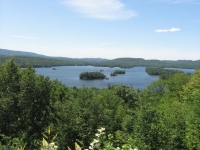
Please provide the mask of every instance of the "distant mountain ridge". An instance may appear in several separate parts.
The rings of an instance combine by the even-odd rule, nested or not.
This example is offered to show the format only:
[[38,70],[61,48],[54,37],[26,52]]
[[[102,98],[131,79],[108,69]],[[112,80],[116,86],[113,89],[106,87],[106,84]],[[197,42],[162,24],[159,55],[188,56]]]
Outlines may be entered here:
[[150,60],[146,60],[142,58],[130,58],[130,57],[111,59],[113,60],[98,58],[77,58],[59,57],[55,57],[47,56],[29,52],[17,51],[10,50],[4,49],[0,49],[0,62],[5,62],[10,56],[14,56],[14,58],[21,66],[25,66],[28,64],[34,65],[32,66],[36,67],[59,66],[85,66],[89,65],[93,66],[110,67],[132,68],[135,67],[150,67],[171,68],[194,68],[192,69],[200,68],[200,60],[192,61],[194,60],[176,60],[178,61],[170,60],[158,60],[154,59]]
[[47,56],[35,53],[30,52],[18,51],[11,50],[3,49],[0,48],[0,55],[9,56],[23,56],[38,57],[47,57]]
[[62,57],[58,57],[48,56],[44,55],[31,52],[17,51],[13,50],[3,49],[0,48],[0,55],[9,56],[22,56],[33,57],[37,57],[50,58],[62,60],[71,60],[71,59],[75,60],[79,60],[89,62],[99,62],[107,60],[108,59],[96,58],[76,58]]

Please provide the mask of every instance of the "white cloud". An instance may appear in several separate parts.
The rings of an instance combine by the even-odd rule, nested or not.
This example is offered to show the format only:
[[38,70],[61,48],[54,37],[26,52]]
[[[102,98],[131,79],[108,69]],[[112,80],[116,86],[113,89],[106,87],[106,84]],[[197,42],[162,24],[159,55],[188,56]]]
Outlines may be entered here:
[[124,4],[118,0],[65,0],[61,3],[71,6],[73,6],[76,10],[77,11],[87,16],[88,17],[100,19],[109,20],[122,20],[131,18],[137,15],[136,14],[134,11],[126,9]]
[[31,39],[39,39],[41,38],[35,37],[24,36],[14,35],[10,35],[8,36],[18,38]]
[[158,29],[154,31],[156,32],[160,32],[158,33],[165,32],[176,32],[181,30],[178,28],[172,28],[170,29]]

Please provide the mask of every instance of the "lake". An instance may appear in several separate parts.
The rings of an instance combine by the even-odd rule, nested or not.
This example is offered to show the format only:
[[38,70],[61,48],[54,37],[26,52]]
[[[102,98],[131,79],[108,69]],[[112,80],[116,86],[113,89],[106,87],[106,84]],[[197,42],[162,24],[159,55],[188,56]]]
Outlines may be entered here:
[[[112,85],[115,84],[119,84],[117,85],[124,84],[130,86],[136,89],[144,89],[152,82],[158,79],[158,76],[156,76],[148,75],[145,71],[145,67],[135,67],[130,69],[123,69],[124,71],[125,70],[125,74],[120,74],[116,76],[110,76],[110,73],[117,69],[122,70],[122,69],[123,68],[116,67],[112,68],[106,67],[83,66],[61,66],[57,67],[53,67],[56,69],[54,71],[53,68],[35,68],[37,74],[41,74],[45,76],[49,76],[51,80],[56,79],[60,81],[64,84],[70,87],[74,86],[78,87],[82,87],[83,85],[86,87],[91,87],[104,88],[108,87],[108,84]],[[79,78],[79,74],[83,72],[99,71],[103,69],[102,73],[104,73],[109,79],[110,80],[103,79],[105,80],[80,80]],[[182,69],[178,68],[177,70],[181,70],[185,72],[186,73],[192,73],[196,70],[192,69]]]

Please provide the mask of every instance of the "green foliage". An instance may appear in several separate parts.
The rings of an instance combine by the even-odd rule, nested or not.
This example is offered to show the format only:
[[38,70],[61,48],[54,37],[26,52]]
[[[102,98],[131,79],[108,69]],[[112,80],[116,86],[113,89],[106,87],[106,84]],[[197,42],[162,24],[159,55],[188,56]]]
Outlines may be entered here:
[[181,91],[180,92],[180,99],[183,100],[184,104],[188,106],[189,108],[186,124],[186,134],[184,140],[186,144],[188,149],[200,149],[200,139],[199,141],[200,133],[200,109],[199,111],[200,103],[200,70],[197,70],[191,77],[191,78],[187,84],[183,86],[183,90]]
[[0,118],[0,132],[6,136],[17,137],[23,137],[24,142],[27,143],[27,147],[37,147],[38,140],[33,142],[33,139],[39,139],[41,133],[43,129],[43,126],[48,126],[50,122],[52,122],[54,115],[50,113],[52,113],[54,109],[52,104],[50,95],[51,89],[51,83],[50,78],[39,75],[38,77],[35,73],[34,69],[30,65],[25,69],[20,69],[18,65],[11,59],[1,66],[0,79],[1,83],[0,88],[0,113],[1,111]]
[[18,132],[18,119],[19,107],[18,105],[20,88],[19,84],[20,80],[20,71],[19,66],[15,63],[13,59],[6,61],[6,64],[2,64],[0,67],[0,92],[0,133],[2,134],[7,133],[4,135],[18,137],[18,134],[15,132]]
[[184,88],[182,87],[188,83],[190,79],[190,75],[188,74],[181,73],[177,73],[169,77],[169,79],[165,82],[166,84],[167,91],[165,92],[169,93],[167,94],[174,98],[175,98],[180,96],[179,92]]
[[0,134],[1,141],[0,142],[0,149],[3,150],[24,150],[26,146],[22,141],[22,140],[17,138],[13,138],[6,136],[2,134]]
[[128,86],[124,85],[113,85],[108,88],[113,92],[119,97],[123,99],[126,104],[127,102],[128,107],[129,107],[133,109],[136,107],[138,99],[139,99],[139,95],[138,91],[137,91],[134,89]]
[[[169,80],[164,80],[166,81],[159,80],[151,84],[143,93],[141,99],[139,103],[139,108],[136,115],[137,115],[135,127],[134,131],[134,135],[137,144],[140,149],[199,149],[199,125],[199,116],[197,115],[198,111],[197,108],[199,103],[191,103],[185,99],[184,102],[184,98],[192,96],[191,91],[195,91],[195,86],[191,84],[199,85],[198,75],[197,71],[191,78],[187,75],[180,73],[170,77]],[[188,90],[189,86],[192,90],[186,94],[186,89]],[[198,85],[196,88],[199,90]],[[196,81],[193,80],[196,79]]]
[[[84,87],[80,89],[76,89],[78,94],[76,95],[70,100],[69,99],[62,103],[61,107],[59,107],[60,112],[62,109],[62,113],[60,113],[62,116],[63,123],[60,124],[62,125],[60,134],[64,134],[64,135],[67,139],[67,143],[69,147],[73,147],[72,143],[77,142],[82,146],[88,146],[89,144],[90,139],[92,139],[94,134],[99,126],[104,126],[106,127],[108,132],[113,134],[115,130],[119,127],[120,119],[119,113],[120,109],[124,110],[124,103],[122,99],[116,96],[112,93],[105,89],[99,90],[100,89],[90,88],[86,88]],[[67,122],[67,124],[63,124],[66,122]],[[70,91],[72,90],[70,87]],[[65,141],[66,143],[66,138]],[[78,141],[76,140],[79,139]]]

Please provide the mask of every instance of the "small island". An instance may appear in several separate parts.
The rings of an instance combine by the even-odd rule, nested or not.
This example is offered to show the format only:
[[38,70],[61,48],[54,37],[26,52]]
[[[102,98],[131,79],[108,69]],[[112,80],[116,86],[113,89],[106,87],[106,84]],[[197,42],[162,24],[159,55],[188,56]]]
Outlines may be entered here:
[[114,72],[109,75],[112,76],[117,76],[117,74],[125,74],[125,70],[115,70]]
[[106,79],[106,77],[103,73],[99,72],[95,71],[97,72],[83,72],[79,75],[80,79],[87,80],[101,79]]

